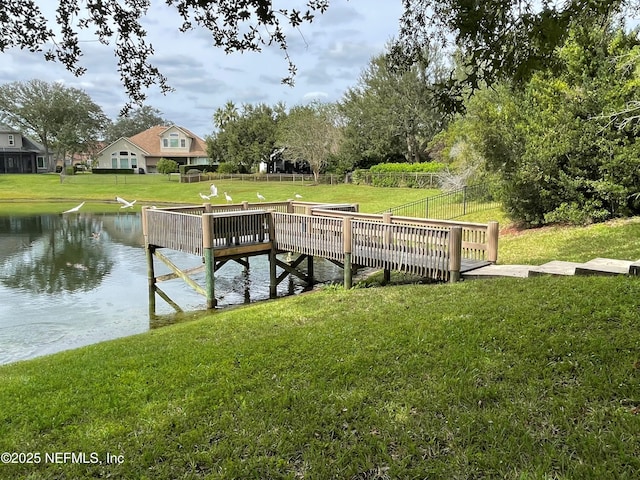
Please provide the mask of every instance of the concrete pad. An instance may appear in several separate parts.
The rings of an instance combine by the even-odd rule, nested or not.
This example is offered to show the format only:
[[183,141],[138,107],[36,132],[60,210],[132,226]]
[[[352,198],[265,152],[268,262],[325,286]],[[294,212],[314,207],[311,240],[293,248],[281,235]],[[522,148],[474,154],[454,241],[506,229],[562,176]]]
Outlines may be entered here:
[[576,267],[584,265],[582,263],[562,261],[552,261],[536,267],[533,267],[529,272],[529,276],[551,275],[568,276],[574,275]]
[[527,265],[489,265],[466,272],[460,276],[464,279],[478,279],[503,277],[528,278],[529,270],[535,266]]
[[575,275],[628,275],[630,268],[634,261],[600,258],[596,258],[585,263],[575,269]]

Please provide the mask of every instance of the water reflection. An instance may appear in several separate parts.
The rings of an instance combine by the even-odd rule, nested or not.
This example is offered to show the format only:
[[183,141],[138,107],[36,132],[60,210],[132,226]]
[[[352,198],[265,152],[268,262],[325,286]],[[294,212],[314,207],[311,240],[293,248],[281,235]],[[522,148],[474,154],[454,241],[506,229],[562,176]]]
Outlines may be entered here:
[[[0,216],[0,364],[47,354],[119,337],[140,333],[159,326],[191,319],[205,308],[205,299],[179,279],[161,283],[161,288],[186,311],[177,315],[171,306],[158,298],[153,316],[149,311],[147,268],[143,245],[140,215],[135,213],[91,214],[85,212],[68,215]],[[218,307],[242,304],[269,298],[269,263],[266,255],[250,258],[249,269],[230,261],[216,272],[215,284]],[[315,261],[314,273],[320,282],[341,281],[342,271],[329,262]],[[163,249],[163,253],[180,267],[186,268],[202,265],[202,258]],[[278,286],[278,297],[303,291],[307,287],[296,278],[290,277]],[[156,275],[170,273],[164,265],[156,263]],[[202,271],[192,277],[201,286],[206,282]]]
[[16,244],[10,241],[7,245],[15,247],[15,254],[6,256],[2,261],[0,282],[9,287],[31,290],[36,293],[45,293],[49,294],[80,291],[88,291],[96,287],[112,269],[114,262],[100,240],[102,235],[101,221],[97,218],[89,217],[71,218],[67,216],[50,216],[5,218],[0,226],[0,235],[9,239],[14,236],[29,243]]

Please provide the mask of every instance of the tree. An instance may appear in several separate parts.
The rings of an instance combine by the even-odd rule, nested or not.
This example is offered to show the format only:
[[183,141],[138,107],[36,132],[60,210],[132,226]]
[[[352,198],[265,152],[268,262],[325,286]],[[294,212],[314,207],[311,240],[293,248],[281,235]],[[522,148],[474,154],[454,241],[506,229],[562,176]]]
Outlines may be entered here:
[[168,125],[172,123],[162,118],[162,112],[155,108],[145,105],[139,108],[136,108],[126,116],[120,115],[117,120],[109,125],[106,130],[104,139],[108,144],[122,137],[131,137],[154,126],[161,125]]
[[[0,85],[0,121],[19,129],[26,134],[36,137],[44,147],[48,158],[51,151],[54,147],[63,161],[67,155],[91,150],[100,137],[108,121],[101,108],[82,90],[65,87],[59,83],[50,84],[40,80],[32,80],[28,82],[16,82]],[[48,166],[53,171],[55,163]]]
[[315,183],[318,183],[320,171],[329,163],[332,156],[338,154],[343,135],[342,128],[342,121],[335,104],[327,104],[315,102],[308,105],[292,107],[286,118],[280,123],[278,133],[278,144],[284,148],[282,156],[286,159],[295,163],[307,162],[313,171]]
[[[84,68],[77,66],[82,53],[78,32],[91,28],[103,44],[114,40],[114,48],[122,83],[131,101],[141,106],[146,98],[145,90],[156,83],[164,93],[171,90],[165,77],[150,61],[154,51],[153,46],[146,41],[146,32],[140,21],[147,13],[150,4],[149,0],[109,0],[86,2],[79,0],[60,0],[56,12],[56,22],[62,33],[60,38],[55,37],[52,22],[45,18],[34,0],[10,0],[0,3],[0,53],[14,47],[38,51],[48,48],[44,55],[46,59],[60,62],[71,72],[77,76],[84,74]],[[297,69],[288,54],[285,30],[290,27],[296,28],[305,23],[310,23],[317,13],[323,14],[329,6],[329,0],[307,0],[305,9],[287,8],[274,9],[272,0],[170,0],[166,3],[176,8],[177,13],[182,20],[181,32],[200,26],[210,31],[214,46],[223,48],[226,53],[249,51],[260,51],[264,46],[275,45],[279,47],[288,63],[289,74],[282,82],[292,84]]]
[[523,85],[537,70],[549,68],[557,59],[554,55],[555,49],[563,44],[572,25],[579,25],[584,23],[599,24],[618,14],[631,18],[638,13],[640,2],[636,0],[575,0],[564,2],[525,0],[493,0],[475,1],[443,0],[404,0],[404,12],[400,22],[399,37],[389,52],[395,66],[405,67],[419,61],[424,55],[424,46],[437,39],[444,48],[453,45],[462,51],[463,76],[451,76],[442,86],[446,88],[454,102],[450,106],[461,107],[467,88],[475,91],[485,85],[508,79]]
[[244,104],[239,112],[232,102],[227,102],[224,108],[219,108],[214,114],[214,120],[220,130],[215,134],[207,139],[208,151],[210,158],[234,165],[236,171],[251,172],[260,161],[269,161],[271,153],[275,150],[278,124],[286,115],[284,104],[279,104],[274,107],[263,104]]
[[345,116],[347,123],[345,131],[346,145],[350,146],[351,154],[356,164],[361,158],[373,159],[371,163],[378,163],[387,159],[402,158],[408,162],[422,162],[428,160],[427,144],[446,124],[448,115],[438,110],[432,86],[443,79],[446,71],[442,57],[436,49],[431,49],[431,56],[420,65],[415,65],[404,71],[398,71],[390,68],[386,54],[374,57],[359,78],[358,85],[348,90],[339,105],[341,113]]
[[516,90],[503,86],[479,91],[470,101],[467,108],[467,120],[477,149],[486,161],[488,169],[501,177],[505,209],[512,219],[531,225],[538,225],[555,222],[588,223],[631,214],[637,214],[640,210],[632,200],[640,190],[640,145],[632,124],[620,129],[603,114],[621,108],[631,99],[640,97],[640,81],[636,69],[625,68],[628,57],[640,48],[640,42],[634,33],[629,34],[607,26],[598,28],[588,24],[572,29],[565,44],[557,53],[556,70],[537,72],[523,88]]

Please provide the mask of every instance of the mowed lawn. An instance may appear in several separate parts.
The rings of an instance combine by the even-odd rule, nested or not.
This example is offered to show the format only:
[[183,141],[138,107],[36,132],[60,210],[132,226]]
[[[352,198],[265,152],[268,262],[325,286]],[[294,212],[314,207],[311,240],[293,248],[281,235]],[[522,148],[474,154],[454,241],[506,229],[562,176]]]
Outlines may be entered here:
[[[227,192],[232,198],[234,203],[249,202],[259,202],[257,193],[262,194],[267,201],[284,201],[295,198],[296,193],[303,197],[300,201],[344,203],[359,203],[362,212],[375,212],[437,194],[437,190],[401,188],[380,188],[339,183],[334,185],[315,185],[309,182],[267,182],[232,180],[194,183],[180,183],[164,175],[155,174],[141,175],[93,175],[79,174],[63,182],[59,175],[0,175],[0,209],[16,211],[18,207],[12,207],[9,202],[46,201],[50,206],[39,205],[53,213],[82,201],[86,202],[86,209],[104,211],[110,208],[105,202],[111,202],[113,207],[120,207],[114,203],[115,195],[130,201],[135,200],[141,205],[148,205],[168,203],[200,204],[204,202],[199,193],[209,194],[209,184],[214,182],[218,189],[219,197],[211,199],[211,203],[226,203],[223,192]],[[27,206],[20,209],[30,210]]]
[[[402,285],[380,288],[328,287],[313,293],[231,309],[193,315],[192,320],[138,335],[0,367],[0,453],[0,478],[50,479],[93,478],[158,479],[423,479],[634,479],[640,470],[640,330],[640,279],[625,277],[548,277],[486,280],[434,285]],[[640,259],[637,218],[582,228],[558,227],[505,233],[500,240],[502,262],[529,263],[551,259],[587,259],[594,256]],[[369,201],[367,211],[376,211],[377,197],[389,197],[388,189],[363,189],[339,185],[296,189],[307,198],[310,191],[345,192]],[[179,195],[196,195],[203,185],[167,184],[167,190],[148,201],[186,202]],[[132,186],[128,196],[111,187],[97,194],[142,198],[142,190],[165,184]],[[61,185],[76,193],[70,204],[90,198],[92,185]],[[0,175],[0,196],[19,191]],[[66,199],[41,191],[40,200]],[[350,201],[338,196],[317,201]],[[249,184],[246,196],[258,189]],[[395,197],[410,193],[400,188]]]

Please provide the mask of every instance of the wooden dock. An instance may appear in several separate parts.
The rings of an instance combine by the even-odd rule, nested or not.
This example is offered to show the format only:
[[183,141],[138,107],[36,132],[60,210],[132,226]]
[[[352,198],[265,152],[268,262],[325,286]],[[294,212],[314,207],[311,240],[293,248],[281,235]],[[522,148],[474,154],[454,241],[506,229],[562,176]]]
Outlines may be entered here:
[[[395,217],[390,214],[360,214],[356,204],[323,204],[289,201],[283,202],[224,205],[204,205],[164,208],[143,208],[143,230],[147,255],[150,303],[155,308],[155,293],[177,308],[176,304],[158,288],[157,282],[171,278],[181,278],[207,298],[207,308],[216,307],[214,272],[228,261],[235,261],[248,267],[248,258],[257,255],[270,255],[270,293],[275,298],[277,285],[290,274],[298,276],[309,283],[313,283],[313,257],[322,257],[344,268],[344,287],[351,288],[353,271],[363,267],[383,269],[387,278],[393,270],[441,281],[458,281],[462,273],[497,262],[498,222],[486,224],[418,219],[409,217]],[[162,247],[203,257],[206,285],[201,287],[189,277],[190,271],[183,271],[158,251]],[[173,273],[160,277],[155,277],[154,258],[163,262]],[[277,255],[286,252],[300,254],[292,265],[278,260]],[[296,267],[306,259],[306,274]],[[284,271],[278,276],[277,267]]]

